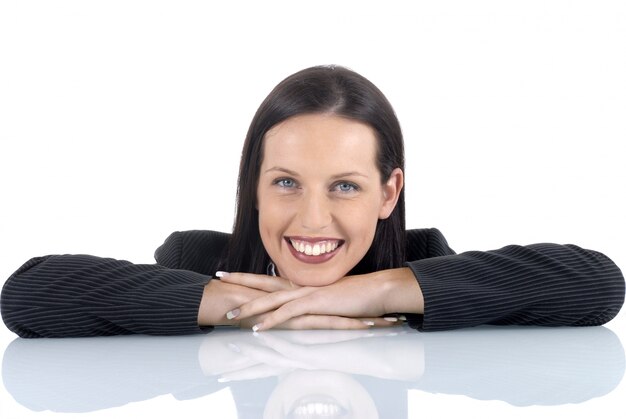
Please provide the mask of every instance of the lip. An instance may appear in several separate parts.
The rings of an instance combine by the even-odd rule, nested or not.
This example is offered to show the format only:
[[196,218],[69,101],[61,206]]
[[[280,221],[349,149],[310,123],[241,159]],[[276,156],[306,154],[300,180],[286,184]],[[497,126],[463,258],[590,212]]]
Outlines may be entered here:
[[351,412],[343,407],[337,400],[332,397],[325,395],[312,394],[302,397],[294,402],[288,417],[304,417],[321,417],[320,415],[331,417],[345,417]]
[[[340,250],[345,242],[345,240],[335,238],[323,237],[313,237],[291,236],[285,236],[284,238],[287,246],[294,257],[301,262],[311,264],[317,264],[326,262],[333,258]],[[336,249],[331,252],[325,253],[318,255],[307,255],[296,250],[291,244],[290,239],[307,242],[313,244],[325,241],[338,241],[339,243]]]

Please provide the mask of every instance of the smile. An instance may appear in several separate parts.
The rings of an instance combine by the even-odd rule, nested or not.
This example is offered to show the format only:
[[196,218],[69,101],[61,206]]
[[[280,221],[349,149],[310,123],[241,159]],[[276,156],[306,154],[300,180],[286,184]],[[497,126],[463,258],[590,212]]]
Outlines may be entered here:
[[313,244],[309,242],[289,238],[289,240],[294,249],[299,252],[308,255],[315,255],[315,256],[326,253],[329,253],[333,251],[339,246],[340,242],[339,240],[333,240],[316,242]]
[[319,263],[327,261],[335,255],[344,242],[344,240],[325,238],[284,237],[289,244],[289,248],[292,254],[299,260],[306,263]]

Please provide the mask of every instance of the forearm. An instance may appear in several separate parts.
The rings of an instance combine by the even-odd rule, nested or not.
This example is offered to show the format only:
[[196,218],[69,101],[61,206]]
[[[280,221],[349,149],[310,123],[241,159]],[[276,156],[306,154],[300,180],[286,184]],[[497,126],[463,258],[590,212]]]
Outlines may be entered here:
[[576,326],[599,325],[611,320],[619,311],[624,301],[624,279],[618,267],[604,255],[571,245],[539,244],[528,246],[508,246],[498,250],[486,252],[471,252],[420,260],[408,263],[419,283],[424,296],[425,306],[423,324],[415,325],[424,330],[443,330],[487,324],[510,324],[556,326]]
[[197,315],[203,288],[209,280],[207,276],[189,271],[170,269],[157,265],[138,265],[125,261],[85,255],[58,255],[31,259],[8,279],[3,287],[1,307],[3,320],[9,329],[23,337],[72,337],[137,333],[159,335],[197,333],[203,331],[198,327]]

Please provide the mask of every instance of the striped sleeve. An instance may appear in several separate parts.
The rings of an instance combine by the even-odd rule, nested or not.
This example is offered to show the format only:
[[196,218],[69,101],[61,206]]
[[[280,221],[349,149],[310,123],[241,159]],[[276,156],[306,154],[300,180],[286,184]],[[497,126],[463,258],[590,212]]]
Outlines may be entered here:
[[22,337],[71,337],[105,335],[136,334],[169,335],[200,333],[207,329],[198,326],[197,317],[204,286],[211,279],[205,275],[185,270],[169,269],[159,265],[149,265],[133,264],[127,261],[84,255],[53,255],[30,259],[4,283],[1,299],[1,311],[3,320],[9,329]]
[[537,244],[528,246],[508,246],[498,250],[446,255],[408,262],[422,289],[425,304],[424,313],[413,326],[425,331],[447,330],[484,324],[507,325],[580,326],[600,325],[609,321],[618,313],[624,302],[624,279],[618,267],[608,258],[602,254],[572,245]]

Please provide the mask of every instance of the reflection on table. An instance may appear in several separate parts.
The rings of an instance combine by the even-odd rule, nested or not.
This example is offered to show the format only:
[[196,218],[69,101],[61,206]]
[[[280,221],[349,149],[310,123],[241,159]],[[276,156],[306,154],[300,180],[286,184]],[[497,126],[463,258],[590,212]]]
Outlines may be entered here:
[[420,333],[403,326],[365,331],[270,331],[254,334],[249,331],[220,329],[203,336],[167,337],[130,336],[76,339],[16,339],[6,348],[2,368],[3,384],[16,401],[33,411],[83,412],[109,408],[168,394],[182,400],[196,398],[230,387],[240,417],[290,418],[307,417],[403,418],[407,416],[407,389],[417,389],[425,392],[463,395],[480,400],[500,400],[513,405],[554,405],[581,402],[610,393],[619,383],[624,373],[624,350],[617,336],[605,327],[570,328],[483,327],[451,332]]

